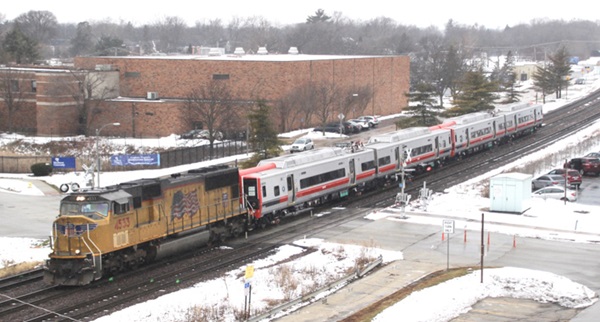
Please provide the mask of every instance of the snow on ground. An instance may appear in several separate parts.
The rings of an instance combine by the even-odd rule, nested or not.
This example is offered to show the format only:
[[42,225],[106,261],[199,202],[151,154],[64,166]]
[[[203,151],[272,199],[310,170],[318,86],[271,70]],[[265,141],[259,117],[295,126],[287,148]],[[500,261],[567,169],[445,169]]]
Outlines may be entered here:
[[[487,270],[484,284],[479,283],[479,271],[415,293],[377,316],[376,321],[396,320],[401,310],[403,318],[414,317],[415,321],[446,321],[468,310],[477,301],[488,296],[526,298],[542,302],[554,302],[567,307],[586,307],[596,302],[599,296],[585,286],[551,273],[510,267]],[[348,273],[356,259],[367,254],[374,257],[382,255],[385,262],[402,260],[402,253],[364,246],[332,244],[318,239],[307,239],[282,247],[271,257],[254,263],[252,303],[254,308],[266,307],[266,302],[296,296],[316,281],[325,282],[325,276],[334,279]],[[487,230],[513,235],[584,242],[589,242],[581,232],[600,233],[599,208],[580,204],[538,199],[532,201],[532,207],[522,216],[502,214],[485,215],[491,222],[486,225]],[[182,320],[190,314],[190,308],[200,302],[209,307],[237,306],[241,311],[244,301],[244,266],[218,279],[198,284],[188,289],[162,296],[154,300],[130,307],[98,320],[103,321],[151,321]],[[484,208],[489,207],[490,201],[479,194],[478,183],[511,167],[507,166],[438,194],[425,206],[414,201],[407,210],[411,214],[403,221],[432,225],[441,225],[440,214],[457,218],[456,228],[474,229],[472,220],[479,220]],[[0,268],[15,262],[44,259],[49,250],[39,246],[42,241],[23,238],[0,238]],[[108,185],[139,178],[155,177],[209,165],[211,162],[182,166],[170,169],[103,173],[101,183]],[[21,175],[1,174],[0,193],[15,193],[40,196],[40,191],[28,182],[31,178]],[[585,85],[569,87],[568,99],[551,102],[544,105],[545,113],[600,87],[597,74],[587,74]],[[553,153],[567,144],[575,144],[600,127],[597,123],[567,139],[572,141],[558,143],[516,163],[521,163]],[[69,182],[85,182],[82,174],[70,173],[41,178],[57,186]],[[286,289],[272,277],[283,271],[289,267],[290,276],[298,276],[295,289]],[[398,209],[388,208],[371,213],[366,217],[374,220],[397,220]],[[315,138],[323,138],[323,134],[306,129],[280,135],[289,138],[305,135]],[[166,139],[156,139],[155,145],[167,146],[178,144],[176,138],[172,136]],[[294,260],[286,260],[306,251],[306,247],[315,247],[319,250]],[[220,321],[235,321],[233,313],[229,311],[220,316]],[[132,138],[128,143],[135,142],[148,147],[153,143]],[[340,138],[338,134],[327,133],[326,137]],[[228,161],[248,157],[241,155],[232,157]],[[531,227],[546,227],[548,233]],[[451,301],[446,295],[450,293],[455,294]]]
[[402,321],[410,322],[414,321],[435,322],[448,321],[470,310],[471,306],[481,299],[488,297],[509,297],[534,300],[543,303],[555,303],[568,308],[581,308],[589,306],[597,301],[597,294],[588,288],[563,277],[550,273],[540,271],[510,267],[495,269],[486,269],[484,282],[480,283],[481,278],[480,271],[475,271],[465,276],[456,278],[436,286],[412,293],[408,297],[383,311],[372,320],[378,322],[397,321],[398,317],[402,315]]

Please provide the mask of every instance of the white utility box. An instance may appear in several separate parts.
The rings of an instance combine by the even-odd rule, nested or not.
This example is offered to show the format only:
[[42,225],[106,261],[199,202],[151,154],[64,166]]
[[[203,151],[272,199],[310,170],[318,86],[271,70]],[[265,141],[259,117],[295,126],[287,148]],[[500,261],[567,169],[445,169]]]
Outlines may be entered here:
[[491,178],[490,181],[490,200],[491,202],[490,211],[512,213],[522,213],[529,209],[531,204],[531,194],[532,176],[528,174],[518,173],[503,173]]

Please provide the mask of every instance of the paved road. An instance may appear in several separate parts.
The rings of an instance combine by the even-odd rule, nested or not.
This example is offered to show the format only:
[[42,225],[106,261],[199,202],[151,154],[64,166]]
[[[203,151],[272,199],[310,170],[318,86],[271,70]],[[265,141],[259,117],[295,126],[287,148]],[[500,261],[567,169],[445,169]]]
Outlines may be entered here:
[[58,213],[59,207],[59,203],[62,197],[57,191],[43,182],[34,180],[29,180],[39,189],[43,191],[47,195],[41,196],[24,195],[5,192],[0,192],[0,219],[2,223],[0,226],[0,237],[6,237],[49,238],[52,222]]
[[[279,322],[318,321],[338,321],[406,286],[421,277],[438,270],[445,269],[447,264],[447,243],[441,240],[441,226],[418,225],[400,221],[381,220],[372,222],[356,220],[338,228],[311,237],[322,238],[331,242],[350,243],[361,245],[376,245],[381,248],[402,251],[405,259],[390,264],[373,274],[350,285],[328,297],[326,301],[319,301],[278,320]],[[588,287],[600,295],[600,255],[600,245],[545,240],[529,238],[517,238],[515,247],[513,236],[492,232],[490,245],[486,247],[484,263],[487,267],[502,266],[518,267],[550,272],[566,277]],[[515,299],[485,299],[476,304],[473,310],[460,316],[455,321],[528,321],[542,322],[559,321],[596,322],[600,313],[600,304],[597,303],[581,312],[571,309],[566,309],[559,306]],[[480,263],[480,238],[474,238],[464,242],[462,234],[452,234],[450,240],[450,250],[449,267],[476,266]]]

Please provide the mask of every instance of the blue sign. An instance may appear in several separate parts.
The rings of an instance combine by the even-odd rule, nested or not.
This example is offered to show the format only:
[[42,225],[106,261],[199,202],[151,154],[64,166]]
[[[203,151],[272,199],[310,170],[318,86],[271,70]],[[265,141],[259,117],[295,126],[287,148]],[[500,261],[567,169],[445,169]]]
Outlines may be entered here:
[[76,164],[75,157],[52,157],[52,167],[55,169],[74,169],[76,168]]
[[143,154],[141,155],[115,155],[111,156],[111,165],[116,166],[132,166],[145,165],[143,166],[150,165],[160,165],[160,154]]

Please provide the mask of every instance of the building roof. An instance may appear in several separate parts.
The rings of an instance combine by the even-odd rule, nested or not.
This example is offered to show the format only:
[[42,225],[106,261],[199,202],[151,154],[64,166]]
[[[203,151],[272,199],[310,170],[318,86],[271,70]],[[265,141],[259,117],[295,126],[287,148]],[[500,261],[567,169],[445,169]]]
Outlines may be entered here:
[[249,62],[253,61],[260,62],[281,62],[304,61],[331,60],[365,59],[380,57],[395,57],[393,56],[373,56],[351,55],[321,55],[289,54],[267,54],[265,55],[249,54],[238,55],[234,54],[227,54],[216,56],[206,55],[168,55],[162,56],[158,55],[142,56],[101,56],[97,58],[126,59],[145,59],[152,60],[156,59],[175,60],[191,60],[214,61],[242,61]]

